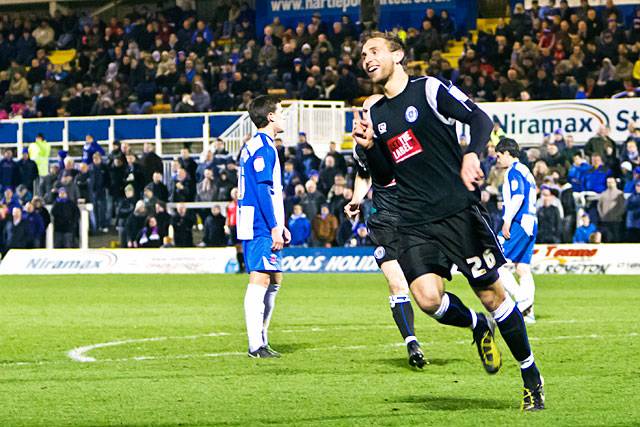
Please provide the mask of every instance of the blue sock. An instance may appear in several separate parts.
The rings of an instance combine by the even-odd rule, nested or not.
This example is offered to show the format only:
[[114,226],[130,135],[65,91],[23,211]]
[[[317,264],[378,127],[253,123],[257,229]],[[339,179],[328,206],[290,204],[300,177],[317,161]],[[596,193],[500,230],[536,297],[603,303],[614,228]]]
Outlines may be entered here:
[[534,360],[534,357],[530,347],[525,323],[522,315],[512,299],[507,296],[505,300],[492,314],[497,323],[502,336],[514,357],[520,363],[522,377],[526,387],[531,389],[539,385],[541,381],[539,372]]
[[406,295],[391,295],[389,298],[392,314],[395,322],[402,336],[406,343],[416,340],[414,333],[414,314],[411,302],[409,296],[405,294]]
[[473,312],[455,295],[446,291],[442,297],[441,305],[435,313],[431,316],[440,323],[453,326],[464,327],[474,327],[476,322],[475,312]]

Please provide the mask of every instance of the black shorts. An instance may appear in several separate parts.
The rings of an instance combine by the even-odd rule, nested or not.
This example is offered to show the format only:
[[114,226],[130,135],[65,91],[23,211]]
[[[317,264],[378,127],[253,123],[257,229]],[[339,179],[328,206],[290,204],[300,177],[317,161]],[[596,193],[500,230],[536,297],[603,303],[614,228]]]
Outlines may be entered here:
[[475,204],[442,220],[414,227],[399,227],[398,261],[409,283],[426,273],[433,273],[451,281],[451,268],[454,263],[473,287],[483,288],[495,282],[499,276],[497,271],[499,267],[506,263],[502,250],[490,225],[490,218],[482,206]]
[[367,221],[367,225],[370,239],[375,246],[374,257],[379,266],[388,261],[397,260],[398,233],[397,231],[398,217],[379,213],[373,213]]

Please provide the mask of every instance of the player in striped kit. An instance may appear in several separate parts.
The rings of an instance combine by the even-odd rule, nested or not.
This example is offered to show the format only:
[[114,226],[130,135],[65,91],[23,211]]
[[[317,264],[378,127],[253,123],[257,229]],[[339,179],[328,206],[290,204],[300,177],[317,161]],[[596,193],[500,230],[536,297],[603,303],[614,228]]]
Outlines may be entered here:
[[281,105],[278,99],[268,96],[259,96],[253,100],[249,108],[249,114],[258,131],[244,146],[241,150],[238,203],[237,236],[242,242],[246,269],[249,274],[249,280],[244,301],[245,316],[249,345],[248,356],[255,358],[267,358],[278,357],[281,355],[271,348],[268,341],[268,329],[275,304],[275,300],[283,278],[281,270],[281,249],[290,239],[290,234],[285,225],[280,166],[274,140],[276,134],[284,130]]

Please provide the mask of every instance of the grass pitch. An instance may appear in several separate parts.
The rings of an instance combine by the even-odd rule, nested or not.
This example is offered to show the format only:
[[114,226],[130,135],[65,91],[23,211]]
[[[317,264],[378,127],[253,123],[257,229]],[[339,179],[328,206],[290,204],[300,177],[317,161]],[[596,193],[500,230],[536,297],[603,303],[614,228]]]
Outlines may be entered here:
[[[242,307],[246,276],[94,276],[0,277],[0,426],[172,426],[285,424],[290,425],[527,425],[640,425],[637,393],[640,382],[640,277],[611,276],[537,276],[537,323],[529,328],[535,354],[545,378],[548,410],[538,413],[520,413],[521,382],[519,371],[503,341],[499,340],[505,363],[500,373],[492,378],[484,373],[468,330],[444,327],[416,310],[416,329],[430,363],[422,372],[408,368],[405,349],[391,317],[383,275],[288,275],[281,290],[271,328],[271,344],[284,354],[280,360],[248,360]],[[475,309],[481,308],[466,284],[459,277],[447,287]],[[82,363],[69,359],[68,352],[74,348],[76,357],[96,360]]]

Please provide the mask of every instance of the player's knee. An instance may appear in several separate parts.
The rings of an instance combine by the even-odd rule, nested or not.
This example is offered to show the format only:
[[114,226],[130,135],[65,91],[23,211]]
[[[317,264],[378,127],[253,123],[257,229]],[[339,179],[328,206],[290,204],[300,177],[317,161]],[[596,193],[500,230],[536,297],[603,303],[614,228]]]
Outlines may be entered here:
[[407,282],[404,278],[391,278],[388,282],[390,294],[393,295],[404,295],[408,294],[409,290]]
[[531,270],[529,265],[520,263],[521,264],[517,264],[516,269],[516,273],[517,273],[519,277],[525,276],[531,274]]
[[442,302],[442,295],[439,289],[428,289],[422,288],[416,291],[414,287],[412,289],[415,301],[422,311],[429,315],[433,315],[437,311],[440,306]]
[[485,309],[491,312],[495,311],[505,300],[507,298],[511,298],[506,295],[503,287],[496,284],[480,292],[476,292],[479,298]]

